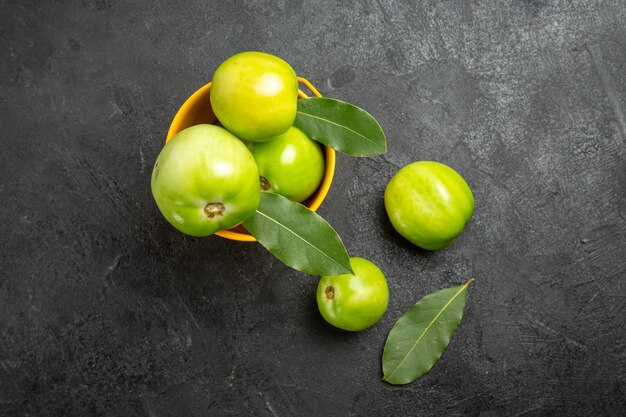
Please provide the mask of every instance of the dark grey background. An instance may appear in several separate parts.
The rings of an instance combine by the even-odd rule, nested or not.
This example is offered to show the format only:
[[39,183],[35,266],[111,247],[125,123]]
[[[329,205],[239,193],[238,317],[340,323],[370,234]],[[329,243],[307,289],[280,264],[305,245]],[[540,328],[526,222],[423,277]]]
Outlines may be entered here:
[[[0,137],[0,415],[5,416],[561,416],[624,416],[626,372],[625,310],[626,280],[626,5],[623,0],[413,1],[366,0],[353,2],[299,1],[0,1]],[[319,211],[338,230],[351,254],[373,260],[388,275],[390,307],[377,326],[357,334],[336,330],[319,318],[314,297],[317,279],[288,269],[256,244],[235,243],[216,237],[197,239],[182,236],[163,220],[152,199],[149,185],[151,170],[175,111],[193,91],[209,81],[218,63],[242,50],[261,50],[280,55],[328,96],[351,102],[373,113],[387,133],[389,152],[384,156],[360,159],[339,155],[333,189]],[[461,172],[477,198],[475,216],[453,246],[434,254],[418,250],[394,232],[385,214],[382,196],[386,184],[400,166],[422,159],[444,162]],[[441,360],[426,376],[404,388],[381,383],[380,359],[386,335],[399,315],[425,294],[466,281],[474,277],[463,322]]]

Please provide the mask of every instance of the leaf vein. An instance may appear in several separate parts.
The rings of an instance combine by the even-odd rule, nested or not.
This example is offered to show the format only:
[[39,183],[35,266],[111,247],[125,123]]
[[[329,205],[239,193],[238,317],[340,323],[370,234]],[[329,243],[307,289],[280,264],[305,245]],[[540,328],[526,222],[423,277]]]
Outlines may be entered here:
[[297,111],[297,113],[302,115],[307,116],[313,119],[324,121],[339,127],[339,128],[347,130],[354,133],[356,135],[361,137],[367,141],[370,142],[380,149],[385,151],[386,149],[374,141],[370,139],[366,136],[350,128],[332,121],[332,120],[324,118],[300,111]]

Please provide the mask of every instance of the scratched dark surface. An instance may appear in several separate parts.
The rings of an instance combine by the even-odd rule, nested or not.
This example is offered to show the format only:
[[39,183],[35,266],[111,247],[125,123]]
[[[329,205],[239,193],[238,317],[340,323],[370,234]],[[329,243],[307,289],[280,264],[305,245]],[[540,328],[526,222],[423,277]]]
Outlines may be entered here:
[[[354,2],[296,1],[29,1],[0,1],[0,197],[0,416],[610,416],[624,416],[626,385],[626,4],[621,0],[418,1],[363,0]],[[328,96],[352,102],[376,116],[388,135],[389,153],[365,160],[339,155],[334,186],[319,212],[338,230],[351,254],[373,260],[388,275],[390,307],[377,326],[357,334],[336,330],[319,318],[314,297],[317,279],[288,269],[256,244],[234,243],[217,237],[188,239],[164,222],[152,199],[149,185],[151,170],[174,112],[193,91],[208,81],[218,63],[242,50],[263,50],[283,57]],[[475,216],[452,247],[433,254],[416,249],[395,233],[385,215],[382,196],[386,184],[400,166],[421,159],[441,161],[457,169],[472,187],[476,200]],[[402,388],[382,383],[380,359],[386,335],[399,315],[425,294],[466,281],[474,277],[463,322],[440,361],[424,378]]]

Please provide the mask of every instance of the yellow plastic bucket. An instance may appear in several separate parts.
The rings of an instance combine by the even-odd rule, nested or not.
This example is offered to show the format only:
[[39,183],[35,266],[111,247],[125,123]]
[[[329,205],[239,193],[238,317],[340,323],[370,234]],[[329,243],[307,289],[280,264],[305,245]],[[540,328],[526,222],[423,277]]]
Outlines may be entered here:
[[[175,135],[179,132],[189,127],[199,124],[212,124],[218,121],[212,109],[210,101],[210,94],[211,82],[209,82],[191,95],[180,108],[173,119],[166,137],[166,143]],[[325,198],[331,186],[334,174],[336,157],[334,149],[324,146],[325,162],[325,170],[323,179],[318,189],[306,200],[302,203],[313,211],[317,210]],[[239,241],[257,241],[243,226],[236,226],[236,227],[219,231],[215,233],[224,238]],[[298,81],[303,84],[317,97],[321,97],[321,95],[315,87],[307,80],[298,76]],[[301,90],[299,91],[298,97],[302,99],[309,97]]]

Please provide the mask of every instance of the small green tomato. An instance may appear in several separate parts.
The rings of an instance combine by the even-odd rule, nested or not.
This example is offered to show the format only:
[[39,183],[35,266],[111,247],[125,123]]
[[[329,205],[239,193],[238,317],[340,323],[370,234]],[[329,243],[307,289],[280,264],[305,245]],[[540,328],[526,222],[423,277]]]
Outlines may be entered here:
[[421,248],[434,251],[448,246],[460,234],[471,217],[474,209],[474,199],[471,190],[463,178],[451,168],[441,163],[429,161],[419,161],[410,164],[399,170],[387,185],[384,196],[385,207],[393,227],[403,236],[413,243]]
[[229,132],[218,126],[203,124],[188,128],[175,135],[163,148],[156,161],[152,175],[151,186],[153,195],[159,209],[166,219],[176,228],[182,232],[193,236],[208,236],[222,229],[230,228],[242,222],[254,213],[260,202],[260,189],[256,164],[250,152],[240,140]]
[[320,313],[327,322],[338,328],[350,331],[359,331],[372,326],[380,320],[387,308],[389,295],[386,278],[379,268],[371,262],[363,258],[353,257],[349,259],[354,274],[345,274],[334,276],[324,276],[320,278],[317,290],[317,302]]
[[298,83],[295,71],[287,62],[270,54],[259,52],[243,52],[229,58],[219,65],[213,76],[210,94],[210,99],[213,110],[220,123],[239,138],[254,142],[270,140],[274,136],[284,133],[294,122],[296,115],[298,92]]
[[261,190],[278,193],[296,202],[301,202],[310,196],[319,186],[323,178],[325,166],[325,159],[320,145],[306,136],[303,132],[293,126],[283,134],[278,136],[267,142],[248,143],[248,146],[257,164],[259,170]]

